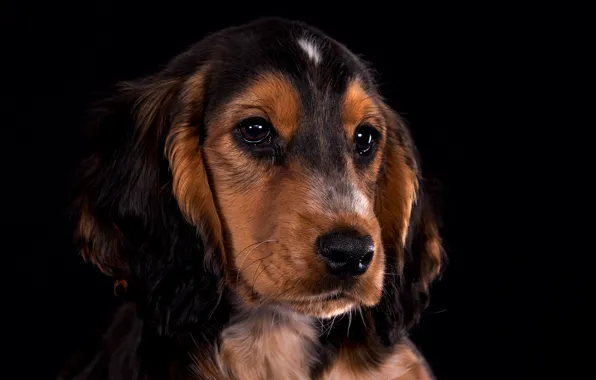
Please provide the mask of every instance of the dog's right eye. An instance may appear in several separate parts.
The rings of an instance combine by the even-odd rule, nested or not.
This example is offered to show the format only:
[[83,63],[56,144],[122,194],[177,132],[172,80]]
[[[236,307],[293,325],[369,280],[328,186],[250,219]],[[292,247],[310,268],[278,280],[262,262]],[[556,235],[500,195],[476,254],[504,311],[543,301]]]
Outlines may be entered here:
[[272,131],[272,126],[268,121],[263,118],[259,117],[254,117],[242,121],[238,127],[244,141],[251,144],[257,144],[268,140],[271,135]]

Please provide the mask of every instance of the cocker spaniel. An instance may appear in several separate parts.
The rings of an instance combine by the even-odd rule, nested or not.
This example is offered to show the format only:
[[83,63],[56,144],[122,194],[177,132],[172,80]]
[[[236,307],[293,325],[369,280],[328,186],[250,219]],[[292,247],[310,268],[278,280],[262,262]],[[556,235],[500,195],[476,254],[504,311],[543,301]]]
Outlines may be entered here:
[[431,379],[433,373],[407,336],[426,304],[429,286],[439,273],[444,256],[437,225],[424,194],[419,163],[408,128],[380,95],[370,70],[354,53],[321,31],[303,23],[277,18],[264,18],[212,34],[173,59],[163,70],[146,78],[121,84],[113,96],[101,103],[93,117],[91,146],[76,181],[76,238],[84,258],[115,279],[116,289],[126,300],[101,339],[97,350],[84,365],[70,366],[61,373],[62,378],[85,379]]

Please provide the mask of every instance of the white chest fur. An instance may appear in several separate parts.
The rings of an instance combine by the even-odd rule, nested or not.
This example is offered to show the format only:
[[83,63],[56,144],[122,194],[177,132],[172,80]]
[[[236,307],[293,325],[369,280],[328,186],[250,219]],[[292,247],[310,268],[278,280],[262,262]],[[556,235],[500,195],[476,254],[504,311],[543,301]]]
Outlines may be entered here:
[[222,332],[219,358],[223,369],[232,378],[251,380],[272,379],[305,380],[310,379],[309,369],[311,362],[315,360],[314,353],[317,340],[317,333],[308,317],[302,316],[287,310],[281,310],[267,307],[248,312],[238,318],[236,322]]
[[[317,359],[315,355],[318,342],[317,332],[310,318],[282,308],[263,307],[240,315],[222,333],[218,356],[219,366],[225,379],[234,380],[257,380],[272,379],[295,380],[310,380],[310,367]],[[336,359],[322,375],[323,380],[374,380],[378,379],[407,380],[429,380],[434,379],[423,358],[407,339],[396,346],[393,354],[387,357],[383,363],[367,368],[360,363],[354,361],[354,357],[365,357],[369,355],[357,351],[371,349],[365,345],[340,350]]]

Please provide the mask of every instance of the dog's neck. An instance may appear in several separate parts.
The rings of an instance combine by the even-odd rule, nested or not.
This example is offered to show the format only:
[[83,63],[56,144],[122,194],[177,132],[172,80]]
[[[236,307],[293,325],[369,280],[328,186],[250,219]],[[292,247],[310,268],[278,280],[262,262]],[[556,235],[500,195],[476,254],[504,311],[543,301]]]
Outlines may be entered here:
[[298,314],[280,306],[263,306],[243,311],[232,319],[230,325],[222,331],[220,345],[218,354],[222,369],[230,378],[255,379],[275,379],[282,378],[290,380],[305,380],[310,379],[309,369],[316,358],[316,349],[318,342],[317,331],[313,325],[311,318]]

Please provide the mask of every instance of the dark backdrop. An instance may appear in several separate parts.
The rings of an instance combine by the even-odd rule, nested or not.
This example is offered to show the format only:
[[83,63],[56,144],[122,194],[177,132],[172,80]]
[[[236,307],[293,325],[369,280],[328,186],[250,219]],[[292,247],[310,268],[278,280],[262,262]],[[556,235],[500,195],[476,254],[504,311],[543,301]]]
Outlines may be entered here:
[[[6,284],[3,311],[10,319],[4,330],[24,378],[50,378],[67,354],[113,301],[111,282],[81,260],[70,246],[70,234],[63,215],[68,174],[74,165],[80,116],[83,108],[117,81],[139,77],[158,70],[167,60],[210,32],[260,16],[273,15],[302,19],[320,28],[375,65],[383,93],[410,124],[423,160],[424,173],[437,184],[442,194],[443,232],[450,261],[442,280],[433,289],[430,306],[413,336],[440,379],[521,378],[548,348],[531,311],[543,305],[535,283],[524,269],[535,257],[511,241],[488,234],[498,224],[497,236],[506,236],[509,226],[494,221],[500,208],[508,206],[501,193],[508,185],[506,152],[494,157],[484,152],[495,139],[508,140],[516,131],[496,121],[512,117],[512,106],[503,99],[512,99],[518,89],[504,85],[518,70],[518,54],[532,48],[514,43],[521,36],[512,31],[515,16],[504,21],[496,10],[448,7],[417,9],[371,1],[337,6],[288,1],[282,9],[246,1],[241,7],[223,2],[165,2],[154,7],[148,3],[88,2],[84,5],[57,5],[46,2],[8,2],[0,15],[3,27],[2,60],[9,65],[3,72],[2,193],[2,252]],[[495,166],[506,170],[487,176]]]

